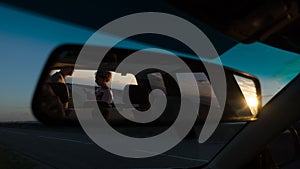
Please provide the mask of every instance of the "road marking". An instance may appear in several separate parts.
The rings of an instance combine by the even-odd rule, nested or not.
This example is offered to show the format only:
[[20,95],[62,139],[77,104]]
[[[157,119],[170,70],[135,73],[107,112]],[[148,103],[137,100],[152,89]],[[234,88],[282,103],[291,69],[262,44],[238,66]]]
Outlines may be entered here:
[[67,139],[54,137],[44,136],[37,136],[41,138],[56,140],[65,141],[67,141],[76,143],[87,144],[87,145],[94,144],[90,142],[86,142],[75,140]]
[[[193,161],[202,162],[206,162],[204,163],[208,162],[208,160],[204,160],[192,158],[180,156],[174,155],[165,154],[163,153],[164,154],[159,154],[159,156],[163,156],[175,158],[180,159]],[[137,151],[153,154],[157,154],[155,153],[150,151],[140,150],[135,150]]]

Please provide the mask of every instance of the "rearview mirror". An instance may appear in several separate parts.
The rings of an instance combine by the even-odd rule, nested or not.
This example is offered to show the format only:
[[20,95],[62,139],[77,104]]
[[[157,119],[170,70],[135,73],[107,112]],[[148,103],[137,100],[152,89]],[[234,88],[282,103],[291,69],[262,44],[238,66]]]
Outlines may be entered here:
[[[66,68],[74,67],[77,58],[82,47],[81,45],[63,45],[53,51],[42,73],[33,98],[32,105],[33,113],[37,119],[46,124],[78,124],[78,122],[72,98],[74,94],[82,100],[80,109],[86,109],[90,108],[89,104],[95,102],[94,92],[97,86],[94,82],[95,74],[96,70],[90,69],[89,64],[94,61],[87,61],[85,65],[78,65],[74,71],[80,75],[80,83],[76,84],[72,82],[72,73],[65,77],[65,83],[55,82],[49,80],[54,74],[61,71]],[[156,120],[150,124],[169,124],[176,119],[176,112],[180,107],[180,102],[177,98],[181,96],[177,86],[172,84],[175,82],[166,72],[154,69],[141,72],[137,74],[133,74],[130,72],[116,72],[116,68],[122,61],[127,56],[134,52],[134,50],[113,48],[101,64],[104,69],[111,72],[112,76],[112,81],[117,82],[111,87],[114,94],[127,90],[129,91],[129,103],[124,102],[124,97],[115,97],[112,104],[107,107],[109,112],[108,119],[111,123],[122,125],[133,125],[134,123],[122,116],[115,108],[114,104],[122,105],[130,104],[137,110],[145,111],[151,106],[149,100],[149,93],[154,89],[160,89],[167,97],[168,101],[164,113]],[[259,115],[261,104],[261,91],[259,81],[255,76],[224,67],[227,86],[227,96],[225,108],[222,119],[222,121],[228,121],[232,122],[243,121],[255,121]],[[197,119],[198,122],[203,123],[207,116],[211,103],[212,98],[216,97],[212,88],[204,66],[202,62],[188,58],[180,57],[190,68],[197,82],[201,94],[200,97],[201,104],[199,108],[199,113]],[[84,89],[80,91],[71,91],[74,86]],[[181,72],[177,75],[184,77],[187,72]],[[87,78],[92,79],[93,83],[85,81]],[[131,110],[123,106],[124,109],[130,113]],[[150,80],[156,82],[150,85]],[[135,117],[132,115],[133,122]],[[97,48],[105,48],[103,47],[94,47]]]

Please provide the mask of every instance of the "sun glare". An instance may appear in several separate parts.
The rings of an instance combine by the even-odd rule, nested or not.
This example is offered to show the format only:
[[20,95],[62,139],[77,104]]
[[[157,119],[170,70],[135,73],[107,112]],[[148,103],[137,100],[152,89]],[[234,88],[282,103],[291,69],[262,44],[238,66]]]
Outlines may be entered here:
[[255,116],[257,115],[258,111],[259,102],[257,97],[255,84],[254,83],[251,79],[243,78],[245,77],[236,76],[235,77],[240,88],[243,94],[247,104],[249,106],[251,113]]
[[258,102],[256,98],[252,97],[253,98],[246,98],[246,101],[249,106],[253,107],[257,107],[258,106]]

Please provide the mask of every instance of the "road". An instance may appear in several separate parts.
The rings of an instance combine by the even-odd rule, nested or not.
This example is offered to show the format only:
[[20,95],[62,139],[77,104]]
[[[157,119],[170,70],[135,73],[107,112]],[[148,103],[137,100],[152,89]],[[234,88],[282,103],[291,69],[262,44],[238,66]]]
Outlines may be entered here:
[[17,152],[29,158],[41,163],[49,168],[68,169],[77,169],[116,168],[167,168],[177,168],[189,166],[198,166],[203,164],[206,162],[222,147],[223,143],[218,142],[216,139],[208,143],[200,144],[194,139],[189,139],[183,142],[171,150],[158,156],[144,159],[130,159],[111,154],[98,146],[78,127],[72,127],[50,128],[44,126],[40,127],[6,127],[0,126],[0,145],[4,146]]

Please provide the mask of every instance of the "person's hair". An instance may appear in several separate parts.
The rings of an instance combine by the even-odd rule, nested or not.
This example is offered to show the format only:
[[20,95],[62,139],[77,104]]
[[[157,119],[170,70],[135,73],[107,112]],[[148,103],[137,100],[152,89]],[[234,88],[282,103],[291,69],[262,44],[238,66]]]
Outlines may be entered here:
[[108,82],[111,81],[112,77],[112,76],[111,72],[107,71],[99,70],[95,73],[96,79],[98,78],[102,78],[106,81],[104,82]]
[[62,67],[61,70],[62,75],[63,73],[63,76],[72,75],[74,70],[74,67],[72,66],[65,66],[67,67]]
[[61,70],[64,69],[69,69],[74,70],[74,66],[65,66],[67,67],[62,67]]

